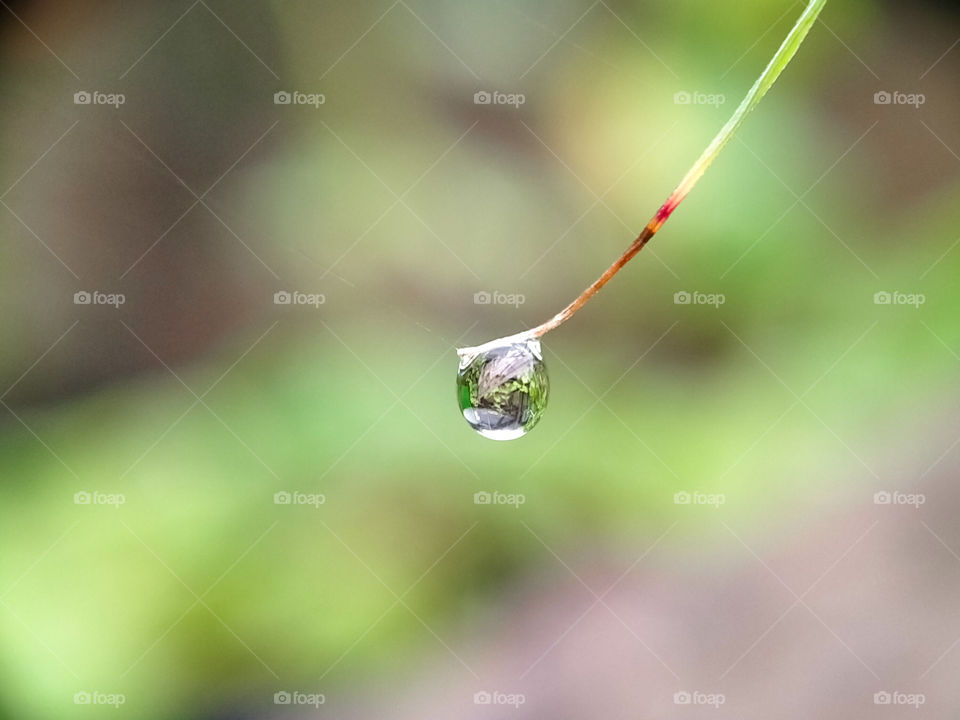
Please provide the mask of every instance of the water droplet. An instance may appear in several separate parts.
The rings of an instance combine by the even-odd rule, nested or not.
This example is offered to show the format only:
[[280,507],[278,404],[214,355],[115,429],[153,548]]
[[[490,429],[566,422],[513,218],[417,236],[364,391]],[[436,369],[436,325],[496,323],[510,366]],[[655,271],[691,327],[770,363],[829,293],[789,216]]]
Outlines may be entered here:
[[460,364],[457,380],[458,403],[465,419],[482,436],[497,440],[509,440],[521,437],[532,429],[541,418],[548,399],[549,383],[539,340],[533,339],[515,340],[505,339],[479,347],[460,350]]

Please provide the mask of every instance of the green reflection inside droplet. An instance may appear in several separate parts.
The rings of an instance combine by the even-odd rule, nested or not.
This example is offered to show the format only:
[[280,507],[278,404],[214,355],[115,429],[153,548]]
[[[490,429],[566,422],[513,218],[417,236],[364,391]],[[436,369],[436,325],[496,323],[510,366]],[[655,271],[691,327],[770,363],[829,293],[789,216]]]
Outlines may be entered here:
[[482,436],[498,440],[508,440],[521,437],[534,427],[540,419],[546,406],[549,390],[549,382],[538,339],[482,347],[475,352],[462,353],[457,380],[458,403],[465,419]]

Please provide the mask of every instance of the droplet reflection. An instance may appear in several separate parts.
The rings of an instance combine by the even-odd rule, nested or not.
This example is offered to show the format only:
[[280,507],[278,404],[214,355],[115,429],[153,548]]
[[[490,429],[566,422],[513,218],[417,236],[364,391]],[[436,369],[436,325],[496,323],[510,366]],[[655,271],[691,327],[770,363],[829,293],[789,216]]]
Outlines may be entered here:
[[531,430],[541,418],[547,402],[549,383],[539,340],[533,339],[484,346],[460,352],[460,364],[457,380],[458,403],[465,419],[482,436],[497,440],[509,440],[521,437]]

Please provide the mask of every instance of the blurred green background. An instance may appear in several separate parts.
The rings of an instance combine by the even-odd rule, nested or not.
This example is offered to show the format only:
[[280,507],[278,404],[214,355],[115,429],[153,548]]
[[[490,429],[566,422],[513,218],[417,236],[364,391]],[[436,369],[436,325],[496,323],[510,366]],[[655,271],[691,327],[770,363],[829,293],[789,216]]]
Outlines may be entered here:
[[[597,594],[661,537],[640,573],[704,562],[718,574],[774,547],[805,547],[821,536],[812,519],[848,508],[870,513],[874,491],[919,489],[949,466],[957,416],[960,127],[958,16],[953,4],[830,3],[789,69],[653,243],[574,319],[544,340],[552,397],[541,425],[520,441],[496,444],[472,433],[456,410],[454,349],[537,325],[570,301],[628,245],[735,107],[803,8],[787,2],[455,2],[66,2],[8,0],[0,10],[2,313],[0,460],[0,718],[111,716],[113,707],[88,708],[75,693],[123,694],[121,712],[140,718],[253,717],[315,709],[278,707],[275,692],[324,693],[320,714],[401,716],[394,700],[417,687],[431,713],[474,716],[469,693],[441,701],[440,666],[472,692],[481,690],[502,645],[483,642],[484,628],[507,622],[517,597],[602,566]],[[524,708],[478,708],[505,716],[584,717],[551,711],[542,697],[563,691],[560,673],[520,675],[593,601],[556,591],[538,604],[566,608],[517,659],[513,690],[527,692]],[[716,656],[715,677],[751,644],[748,630],[721,648],[693,645],[691,657]],[[523,494],[522,506],[474,504],[477,491]],[[524,94],[523,105],[474,104],[477,91]],[[124,294],[122,306],[74,304],[82,291]],[[274,104],[276,92],[323,93],[322,105]],[[277,291],[323,294],[321,305],[276,305]],[[876,104],[876,92],[923,93],[923,105]],[[124,94],[123,105],[74,104],[81,91]],[[677,504],[682,492],[723,494],[720,508]],[[723,294],[721,306],[675,303],[677,292]],[[877,292],[923,294],[923,305],[874,303]],[[482,291],[523,295],[520,305],[474,304]],[[323,495],[323,504],[276,504],[278,491]],[[859,534],[860,528],[819,560],[808,584]],[[772,622],[787,604],[782,597],[755,610]],[[671,618],[628,622],[640,638]],[[917,651],[932,662],[952,637]],[[665,676],[666,716],[680,683]],[[651,709],[649,697],[633,697],[632,718]],[[665,661],[686,679],[683,653]],[[832,639],[831,651],[862,668]],[[122,505],[97,504],[122,493]]]

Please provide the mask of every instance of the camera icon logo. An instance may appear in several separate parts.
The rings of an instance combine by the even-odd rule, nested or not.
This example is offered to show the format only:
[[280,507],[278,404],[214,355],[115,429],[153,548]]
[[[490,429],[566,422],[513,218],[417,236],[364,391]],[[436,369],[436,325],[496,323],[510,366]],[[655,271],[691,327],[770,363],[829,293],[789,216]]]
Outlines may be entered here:
[[85,491],[79,491],[74,494],[73,498],[74,504],[81,505],[87,505],[91,504],[92,497],[90,493]]
[[291,704],[292,698],[291,694],[286,691],[279,691],[274,694],[274,703],[278,705],[287,705]]
[[885,691],[881,691],[874,694],[874,704],[879,705],[889,705],[892,701],[892,697],[890,693]]
[[474,504],[481,505],[487,505],[492,503],[492,497],[491,493],[484,491],[480,491],[475,493],[473,497],[474,500]]
[[874,94],[874,104],[881,105],[886,105],[891,104],[892,100],[892,94],[886,91],[879,91]]
[[879,291],[874,294],[874,304],[881,305],[887,305],[891,304],[892,298],[891,293],[884,291]]
[[480,291],[475,293],[474,294],[474,303],[478,305],[486,305],[491,303],[492,299],[491,293],[484,291]]
[[277,291],[274,295],[274,304],[279,305],[287,305],[291,304],[292,300],[292,294],[286,291]]
[[74,294],[73,300],[74,304],[79,305],[87,305],[91,304],[92,298],[91,292],[83,291],[79,291]]
[[81,691],[74,694],[73,699],[74,703],[78,705],[86,705],[91,704],[92,697],[90,692],[85,691]]
[[682,491],[674,494],[674,503],[680,505],[687,505],[691,503],[691,494],[686,491]]
[[92,100],[92,94],[86,91],[79,91],[74,94],[73,98],[74,104],[79,105],[87,105],[91,104]]
[[674,304],[683,305],[687,305],[691,303],[691,294],[686,291],[679,291],[674,294],[673,298],[674,300]]
[[284,91],[279,91],[274,94],[274,104],[279,105],[287,105],[291,104],[292,98],[291,93]]
[[678,105],[687,105],[691,104],[692,97],[690,93],[685,91],[680,91],[674,94],[674,103]]
[[274,503],[278,505],[287,505],[291,504],[292,498],[291,493],[284,491],[280,491],[274,494]]
[[488,705],[492,703],[492,696],[490,692],[484,691],[479,691],[474,694],[473,698],[475,704],[480,705]]
[[479,105],[486,105],[491,104],[492,100],[492,94],[486,91],[479,91],[474,94],[474,104]]
[[892,503],[892,494],[887,491],[879,491],[874,494],[873,499],[874,503],[878,505],[888,505]]
[[689,705],[692,701],[692,697],[690,692],[686,691],[679,691],[674,693],[673,698],[674,704],[681,705]]

